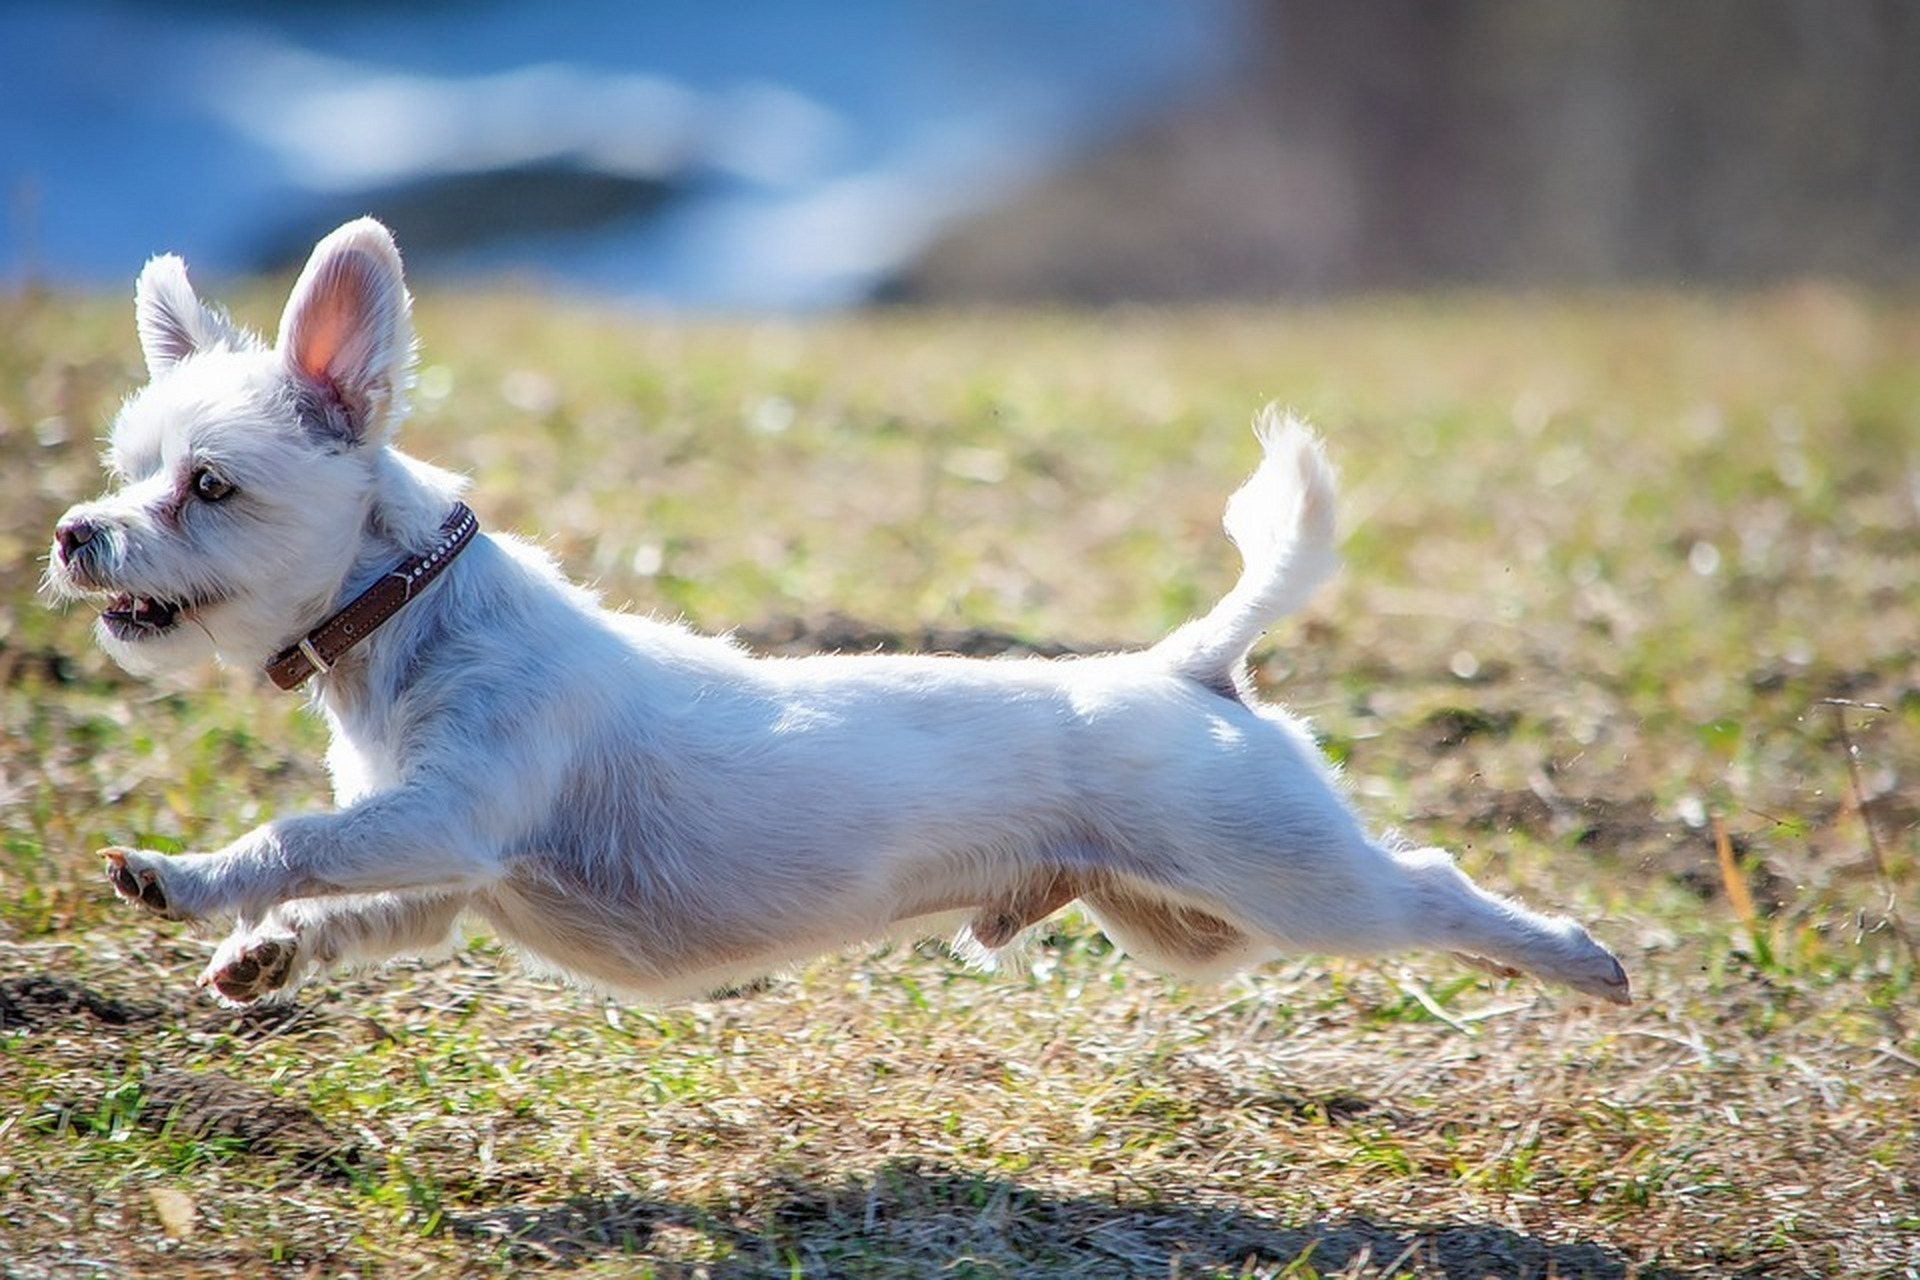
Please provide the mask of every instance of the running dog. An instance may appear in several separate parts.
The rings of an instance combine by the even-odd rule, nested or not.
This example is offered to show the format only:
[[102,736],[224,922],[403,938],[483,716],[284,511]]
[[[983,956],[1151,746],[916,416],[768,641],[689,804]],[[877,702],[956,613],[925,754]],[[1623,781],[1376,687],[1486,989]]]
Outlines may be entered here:
[[1307,428],[1269,409],[1257,424],[1265,459],[1226,506],[1225,525],[1245,564],[1241,579],[1211,610],[1146,650],[1056,661],[912,656],[753,657],[731,642],[602,606],[527,542],[480,529],[457,478],[395,449],[416,347],[400,256],[386,228],[363,218],[324,238],[296,282],[271,346],[198,299],[178,257],[155,257],[136,286],[137,328],[150,379],[119,411],[106,457],[116,487],[58,521],[46,580],[51,595],[99,608],[98,641],[129,671],[152,674],[214,658],[309,693],[330,726],[334,810],[274,819],[210,855],[104,849],[113,890],[158,917],[231,926],[200,981],[232,1003],[279,996],[326,968],[443,950],[468,914],[546,965],[616,993],[658,998],[702,993],[839,945],[880,935],[956,930],[963,950],[990,954],[1074,899],[1124,949],[1156,969],[1206,980],[1288,951],[1353,954],[1435,947],[1504,975],[1524,970],[1621,1005],[1630,999],[1623,967],[1579,925],[1482,891],[1441,851],[1367,834],[1300,720],[1254,696],[1244,655],[1270,623],[1302,605],[1335,565],[1334,478]]

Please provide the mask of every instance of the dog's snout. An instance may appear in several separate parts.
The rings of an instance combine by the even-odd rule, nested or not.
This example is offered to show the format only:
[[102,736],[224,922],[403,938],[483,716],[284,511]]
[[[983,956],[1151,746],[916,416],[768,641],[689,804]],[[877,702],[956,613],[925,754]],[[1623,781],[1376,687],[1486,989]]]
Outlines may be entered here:
[[72,560],[79,551],[94,540],[100,532],[99,526],[93,521],[84,517],[69,516],[61,520],[55,527],[55,539],[63,562]]

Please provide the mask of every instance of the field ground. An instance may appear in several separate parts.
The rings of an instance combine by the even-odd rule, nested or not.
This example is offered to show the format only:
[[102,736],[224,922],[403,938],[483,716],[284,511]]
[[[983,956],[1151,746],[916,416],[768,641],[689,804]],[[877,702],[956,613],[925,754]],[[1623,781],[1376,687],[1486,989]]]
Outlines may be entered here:
[[[318,982],[289,1010],[234,1014],[192,988],[205,943],[116,906],[91,851],[110,842],[213,848],[270,815],[324,804],[320,729],[297,702],[229,672],[162,690],[122,677],[90,647],[87,616],[45,609],[35,587],[54,517],[100,485],[94,443],[139,369],[124,302],[27,295],[0,305],[0,1074],[0,1275],[573,1274],[692,1276],[1920,1276],[1920,305],[1809,288],[1746,297],[1456,298],[1272,311],[934,315],[698,324],[506,297],[428,296],[412,450],[472,473],[484,523],[535,533],[610,598],[784,650],[893,643],[1084,648],[1151,641],[1229,584],[1236,560],[1216,528],[1220,503],[1256,456],[1247,418],[1276,397],[1318,421],[1343,472],[1347,570],[1258,650],[1262,685],[1311,717],[1369,819],[1454,848],[1477,879],[1589,920],[1632,970],[1640,1003],[1621,1011],[1527,982],[1494,982],[1434,955],[1362,963],[1304,956],[1212,990],[1151,977],[1069,912],[1036,938],[1025,973],[972,973],[933,946],[849,952],[730,996],[659,1010],[616,1005],[540,978],[483,938],[453,959]],[[241,316],[270,321],[279,300],[267,289],[237,298]]]

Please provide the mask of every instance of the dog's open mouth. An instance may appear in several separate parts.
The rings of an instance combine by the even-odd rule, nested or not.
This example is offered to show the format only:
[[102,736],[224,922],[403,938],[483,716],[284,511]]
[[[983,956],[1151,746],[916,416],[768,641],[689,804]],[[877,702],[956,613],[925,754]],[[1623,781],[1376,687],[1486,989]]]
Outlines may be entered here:
[[189,602],[164,600],[131,594],[123,594],[114,598],[101,612],[101,619],[107,631],[117,639],[129,641],[153,638],[173,630],[192,606]]

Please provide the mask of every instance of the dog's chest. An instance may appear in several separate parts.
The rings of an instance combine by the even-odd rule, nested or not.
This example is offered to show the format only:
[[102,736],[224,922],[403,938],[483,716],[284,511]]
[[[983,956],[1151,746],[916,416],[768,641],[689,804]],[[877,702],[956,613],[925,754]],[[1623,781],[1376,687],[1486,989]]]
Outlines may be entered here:
[[393,736],[377,732],[362,718],[342,717],[329,708],[327,714],[331,735],[325,762],[332,782],[336,806],[343,807],[374,793],[397,786],[402,776],[402,762],[391,745]]

